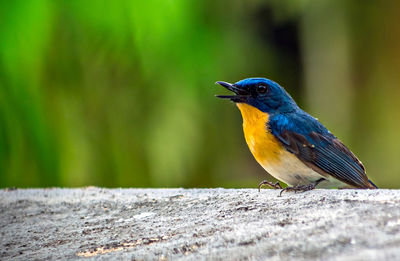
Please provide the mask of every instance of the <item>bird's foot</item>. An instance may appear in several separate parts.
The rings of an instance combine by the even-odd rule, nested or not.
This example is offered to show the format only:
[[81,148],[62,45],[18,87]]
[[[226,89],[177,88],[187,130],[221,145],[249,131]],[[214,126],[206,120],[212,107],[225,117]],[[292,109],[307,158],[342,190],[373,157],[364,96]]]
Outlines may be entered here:
[[310,184],[306,185],[300,185],[291,187],[287,187],[284,189],[282,189],[279,195],[280,196],[281,196],[283,192],[294,191],[296,194],[298,191],[303,192],[309,191],[315,189],[318,184],[325,180],[326,179],[322,178]]
[[266,180],[264,180],[260,182],[258,186],[258,190],[260,193],[260,190],[263,185],[267,185],[275,189],[282,189],[282,187],[279,182],[278,180],[276,183],[273,183]]
[[282,193],[285,192],[294,191],[295,193],[300,192],[304,192],[309,191],[315,189],[316,185],[317,184],[312,183],[308,185],[302,185],[290,187],[285,187],[287,188],[282,189],[279,195],[280,196],[282,196]]

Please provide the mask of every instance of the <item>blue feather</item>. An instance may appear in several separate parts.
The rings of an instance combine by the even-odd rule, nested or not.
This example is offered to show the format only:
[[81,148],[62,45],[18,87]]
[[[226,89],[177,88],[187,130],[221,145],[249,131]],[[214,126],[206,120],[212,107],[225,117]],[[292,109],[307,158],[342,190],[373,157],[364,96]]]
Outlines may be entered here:
[[286,149],[294,154],[307,165],[323,175],[331,175],[340,180],[353,186],[363,188],[370,187],[363,165],[361,163],[347,147],[346,147],[332,134],[316,119],[297,107],[293,112],[287,113],[277,113],[270,116],[269,127],[271,132],[282,144]]

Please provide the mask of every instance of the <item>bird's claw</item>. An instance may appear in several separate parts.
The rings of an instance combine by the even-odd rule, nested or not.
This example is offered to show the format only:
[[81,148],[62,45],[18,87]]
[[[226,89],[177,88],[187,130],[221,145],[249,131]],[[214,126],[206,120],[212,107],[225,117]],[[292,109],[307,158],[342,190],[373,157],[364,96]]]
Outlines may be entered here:
[[282,189],[282,187],[278,181],[275,183],[270,182],[266,180],[264,180],[260,182],[258,186],[258,190],[260,193],[260,190],[263,185],[267,185],[275,189]]

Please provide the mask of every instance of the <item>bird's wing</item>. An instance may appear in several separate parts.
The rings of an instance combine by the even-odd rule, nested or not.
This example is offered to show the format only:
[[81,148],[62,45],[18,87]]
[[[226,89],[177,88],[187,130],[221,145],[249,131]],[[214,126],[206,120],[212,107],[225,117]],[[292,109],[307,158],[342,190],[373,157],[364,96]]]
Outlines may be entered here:
[[287,118],[283,121],[277,122],[270,127],[273,133],[287,150],[295,155],[304,163],[315,171],[324,176],[328,174],[345,183],[358,188],[372,188],[365,173],[365,168],[357,158],[350,150],[315,119],[307,115],[308,116]]

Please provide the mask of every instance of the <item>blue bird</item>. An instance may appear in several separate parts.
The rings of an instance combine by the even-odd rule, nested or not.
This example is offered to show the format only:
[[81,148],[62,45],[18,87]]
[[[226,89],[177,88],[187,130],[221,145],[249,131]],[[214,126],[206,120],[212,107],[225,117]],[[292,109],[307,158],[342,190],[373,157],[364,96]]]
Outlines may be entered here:
[[[218,98],[229,99],[237,105],[242,115],[245,140],[251,152],[259,164],[272,176],[288,185],[283,191],[306,191],[314,189],[317,185],[321,188],[350,188],[373,189],[377,188],[367,177],[365,169],[360,160],[338,139],[316,119],[301,109],[287,92],[278,84],[271,80],[263,78],[248,78],[232,84],[220,81],[216,84],[218,84],[235,93],[235,95],[217,95]],[[259,189],[264,184],[281,189],[279,182],[274,183],[264,180],[259,185]]]

